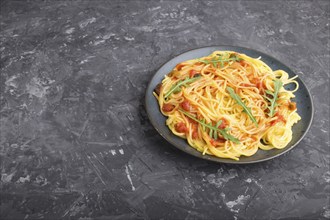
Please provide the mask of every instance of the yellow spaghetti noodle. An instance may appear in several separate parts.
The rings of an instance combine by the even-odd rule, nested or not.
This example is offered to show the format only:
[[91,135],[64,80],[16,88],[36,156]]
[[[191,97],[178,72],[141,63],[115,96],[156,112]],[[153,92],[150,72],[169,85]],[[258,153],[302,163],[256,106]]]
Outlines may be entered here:
[[[189,60],[178,64],[163,80],[156,88],[154,94],[158,101],[162,114],[168,117],[165,123],[175,135],[187,139],[188,144],[204,154],[208,154],[223,158],[238,160],[241,155],[250,156],[256,153],[258,149],[269,150],[274,148],[282,149],[292,140],[292,126],[301,119],[297,112],[296,105],[290,99],[295,97],[294,93],[300,85],[295,81],[296,77],[290,78],[284,70],[273,70],[259,58],[257,59],[231,51],[215,51],[211,55],[197,59]],[[285,89],[284,85],[295,83],[295,89],[291,91]]]

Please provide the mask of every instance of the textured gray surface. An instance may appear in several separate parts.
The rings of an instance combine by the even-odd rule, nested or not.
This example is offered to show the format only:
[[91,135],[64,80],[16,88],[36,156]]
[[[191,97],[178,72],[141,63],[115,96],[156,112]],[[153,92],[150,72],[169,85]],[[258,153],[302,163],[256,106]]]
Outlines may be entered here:
[[[107,219],[317,219],[330,218],[329,120],[329,1],[164,1],[156,3],[147,1],[45,1],[39,2],[1,1],[1,24],[0,41],[1,63],[1,152],[1,219],[29,219],[44,218],[86,219],[90,218]],[[316,108],[312,128],[304,139],[295,149],[276,159],[259,164],[242,166],[219,164],[196,159],[173,148],[156,133],[147,118],[143,105],[144,95],[147,83],[160,65],[177,54],[192,48],[225,44],[249,47],[270,54],[292,68],[306,83],[312,94]]]

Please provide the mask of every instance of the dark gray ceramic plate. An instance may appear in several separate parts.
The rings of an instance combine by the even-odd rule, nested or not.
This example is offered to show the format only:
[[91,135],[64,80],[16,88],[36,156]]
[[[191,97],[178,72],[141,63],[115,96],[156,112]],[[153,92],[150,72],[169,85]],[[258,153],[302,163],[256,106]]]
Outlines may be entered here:
[[[176,136],[169,130],[165,123],[166,117],[161,114],[156,98],[153,95],[153,90],[157,84],[161,82],[166,74],[168,74],[175,66],[177,64],[183,61],[206,56],[217,50],[229,50],[239,52],[255,58],[259,57],[274,70],[281,69],[287,72],[292,77],[296,75],[291,69],[276,59],[268,55],[258,51],[246,48],[233,46],[211,46],[192,50],[191,50],[175,57],[167,62],[155,73],[148,86],[146,93],[146,107],[147,113],[152,124],[162,137],[163,137],[174,146],[183,151],[196,157],[212,161],[224,163],[243,164],[253,163],[265,161],[276,157],[290,150],[300,142],[307,132],[311,124],[313,116],[313,105],[309,91],[298,76],[297,80],[300,86],[298,91],[295,94],[296,96],[294,100],[297,104],[298,112],[302,119],[298,123],[293,126],[293,137],[291,142],[284,149],[278,150],[272,150],[266,151],[260,150],[254,155],[250,157],[241,156],[239,161],[228,159],[224,159],[208,155],[204,155],[188,145],[187,141]],[[289,89],[291,87],[285,87]]]

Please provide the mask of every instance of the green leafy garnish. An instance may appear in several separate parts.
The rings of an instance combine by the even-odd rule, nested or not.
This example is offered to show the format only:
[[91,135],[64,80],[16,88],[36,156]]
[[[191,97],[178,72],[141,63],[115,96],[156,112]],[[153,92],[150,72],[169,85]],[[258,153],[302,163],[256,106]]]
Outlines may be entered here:
[[248,107],[244,104],[239,95],[236,94],[234,90],[230,87],[227,87],[227,91],[228,91],[230,95],[237,103],[238,104],[243,107],[244,110],[243,111],[248,115],[252,122],[254,122],[258,128],[258,124],[256,120],[252,114],[251,112],[251,108]]
[[223,67],[225,62],[235,61],[238,62],[242,60],[244,60],[243,59],[239,57],[235,54],[231,54],[227,59],[224,55],[220,54],[217,54],[217,57],[214,57],[210,60],[206,60],[200,59],[197,61],[201,62],[205,64],[211,64],[216,68],[219,63],[221,67]]
[[204,131],[205,131],[206,128],[209,128],[209,136],[214,139],[217,139],[218,137],[218,133],[219,133],[227,140],[229,140],[235,143],[240,143],[239,140],[227,132],[229,129],[230,128],[220,129],[217,127],[220,126],[222,122],[222,120],[218,121],[215,127],[214,125],[213,127],[212,123],[207,123],[206,124],[205,119],[201,120],[198,119],[189,113],[181,109],[178,110],[188,117],[201,124]]
[[172,87],[165,95],[164,97],[165,99],[169,97],[173,92],[176,93],[181,91],[181,86],[182,86],[186,87],[188,83],[191,83],[199,79],[200,77],[201,79],[201,76],[197,76],[192,78],[186,77],[184,80],[180,81],[174,85]]
[[273,92],[269,90],[265,90],[265,91],[267,94],[272,96],[272,98],[270,98],[265,95],[264,94],[264,98],[268,100],[270,102],[270,106],[268,106],[269,111],[268,115],[271,117],[273,117],[275,113],[275,108],[277,105],[276,100],[277,102],[278,96],[279,90],[280,90],[283,85],[283,84],[279,79],[275,79],[274,82],[274,92]]

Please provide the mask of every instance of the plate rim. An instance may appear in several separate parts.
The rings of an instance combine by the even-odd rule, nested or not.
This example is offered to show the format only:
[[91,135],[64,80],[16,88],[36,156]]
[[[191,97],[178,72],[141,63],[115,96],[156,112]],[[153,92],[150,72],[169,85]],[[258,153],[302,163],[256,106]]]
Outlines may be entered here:
[[[197,47],[192,49],[186,50],[176,55],[171,55],[171,57],[159,66],[154,73],[148,83],[148,85],[145,91],[145,95],[144,102],[145,108],[148,118],[152,125],[159,135],[165,139],[169,143],[174,147],[181,151],[197,158],[209,161],[216,163],[229,164],[252,164],[259,163],[271,160],[284,154],[288,152],[294,148],[299,144],[309,131],[313,121],[315,112],[314,107],[313,98],[309,89],[301,78],[299,78],[302,83],[306,89],[309,98],[311,103],[310,113],[311,115],[310,120],[306,129],[301,137],[291,146],[279,153],[275,155],[264,158],[251,161],[244,161],[238,160],[238,161],[227,158],[216,157],[212,155],[208,155],[205,157],[198,151],[194,148],[189,145],[193,149],[201,155],[199,156],[194,154],[188,151],[185,151],[181,145],[174,142],[169,139],[161,132],[159,130],[156,124],[152,118],[148,108],[148,91],[150,90],[151,84],[159,71],[161,69],[168,63],[175,58],[192,51],[197,50],[209,48],[224,47],[238,48],[244,50],[246,50],[258,53],[258,54],[267,56],[290,70],[299,77],[291,68],[281,61],[271,55],[265,53],[258,50],[249,48],[247,47],[231,45],[212,45],[208,46]],[[167,117],[160,113],[162,117],[166,118]]]

